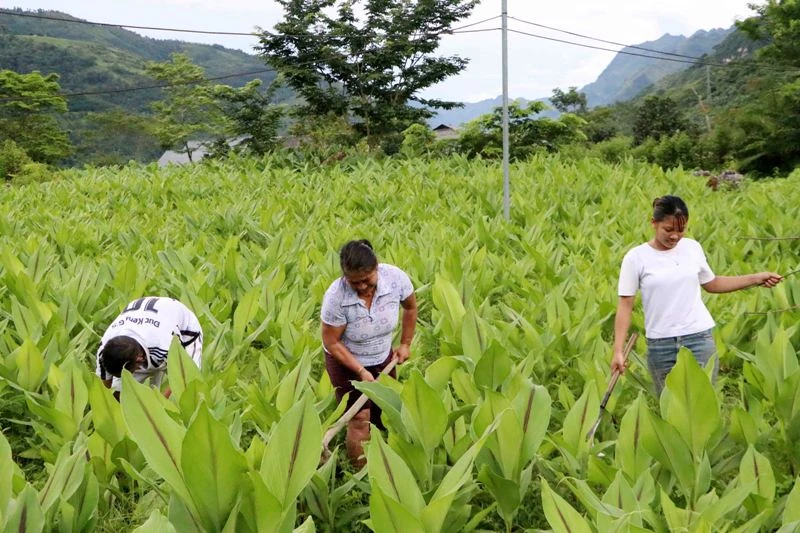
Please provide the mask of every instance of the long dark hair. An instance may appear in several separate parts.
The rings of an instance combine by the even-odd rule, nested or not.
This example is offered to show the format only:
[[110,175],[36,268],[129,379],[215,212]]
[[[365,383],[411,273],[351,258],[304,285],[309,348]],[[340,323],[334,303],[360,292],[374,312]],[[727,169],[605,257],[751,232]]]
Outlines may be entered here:
[[689,211],[687,205],[680,197],[671,195],[664,195],[653,200],[653,213],[652,220],[659,223],[669,216],[674,216],[677,225],[681,228],[685,225],[689,217]]
[[340,250],[340,265],[343,273],[370,272],[377,268],[378,264],[378,260],[371,243],[364,238],[359,240],[352,240],[346,243]]

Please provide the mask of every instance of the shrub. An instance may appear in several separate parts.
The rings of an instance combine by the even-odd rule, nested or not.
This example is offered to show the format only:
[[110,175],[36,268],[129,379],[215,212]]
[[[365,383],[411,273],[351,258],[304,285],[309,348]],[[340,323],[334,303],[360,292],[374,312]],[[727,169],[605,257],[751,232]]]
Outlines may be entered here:
[[6,140],[0,147],[0,175],[4,180],[9,181],[23,171],[24,166],[33,163],[31,159],[23,148],[19,147],[13,140]]

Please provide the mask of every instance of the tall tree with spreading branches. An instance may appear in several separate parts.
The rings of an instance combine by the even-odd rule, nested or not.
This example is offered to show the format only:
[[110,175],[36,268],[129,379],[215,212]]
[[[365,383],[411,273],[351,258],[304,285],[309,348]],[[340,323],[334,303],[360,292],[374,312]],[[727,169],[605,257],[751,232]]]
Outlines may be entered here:
[[457,56],[435,56],[441,37],[449,32],[454,23],[468,17],[478,0],[277,0],[285,12],[284,20],[276,25],[274,31],[261,31],[259,49],[266,62],[277,70],[304,101],[299,111],[301,115],[347,117],[363,135],[369,136],[400,132],[411,124],[433,116],[432,108],[449,109],[461,105],[455,102],[421,98],[420,91],[463,71],[468,60]]

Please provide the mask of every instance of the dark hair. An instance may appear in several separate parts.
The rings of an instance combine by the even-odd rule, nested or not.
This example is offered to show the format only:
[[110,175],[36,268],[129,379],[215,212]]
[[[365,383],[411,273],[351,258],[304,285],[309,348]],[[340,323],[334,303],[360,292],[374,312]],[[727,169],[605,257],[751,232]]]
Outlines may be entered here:
[[340,250],[340,264],[341,268],[344,273],[364,272],[369,272],[377,268],[378,260],[371,244],[368,240],[364,239],[352,240],[346,243]]
[[660,222],[669,216],[674,216],[677,223],[681,226],[685,224],[689,217],[689,210],[685,203],[680,197],[671,195],[667,195],[656,198],[653,202],[653,221]]
[[125,336],[117,336],[108,340],[102,350],[100,356],[100,364],[102,370],[115,377],[120,377],[122,370],[126,368],[130,371],[134,371],[137,358],[143,353],[143,349],[139,343],[131,337]]

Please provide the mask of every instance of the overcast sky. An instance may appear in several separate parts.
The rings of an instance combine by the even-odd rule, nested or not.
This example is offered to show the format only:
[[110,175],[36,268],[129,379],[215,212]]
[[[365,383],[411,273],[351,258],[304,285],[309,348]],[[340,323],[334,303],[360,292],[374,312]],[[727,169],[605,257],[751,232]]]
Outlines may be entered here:
[[[577,0],[540,2],[532,0],[508,0],[509,16],[574,32],[623,43],[634,44],[657,39],[665,33],[690,35],[699,30],[730,27],[734,21],[752,15],[745,0]],[[269,30],[282,16],[281,6],[272,0],[46,0],[2,0],[1,6],[29,9],[55,9],[86,20],[109,23],[233,32],[250,32],[256,25]],[[536,98],[549,95],[554,87],[582,86],[595,80],[615,54],[519,35],[509,34],[510,97]],[[471,60],[466,71],[426,91],[422,96],[463,101],[476,101],[501,94],[501,40],[499,31],[445,36],[440,50],[444,55],[458,54]],[[133,30],[151,37],[218,44],[251,52],[256,38],[207,35]],[[501,0],[484,0],[463,25],[500,15]],[[509,28],[570,40],[577,38],[534,27],[515,20],[509,20]],[[497,19],[474,28],[499,28],[501,20]],[[589,41],[580,41],[590,44],[609,46]]]

